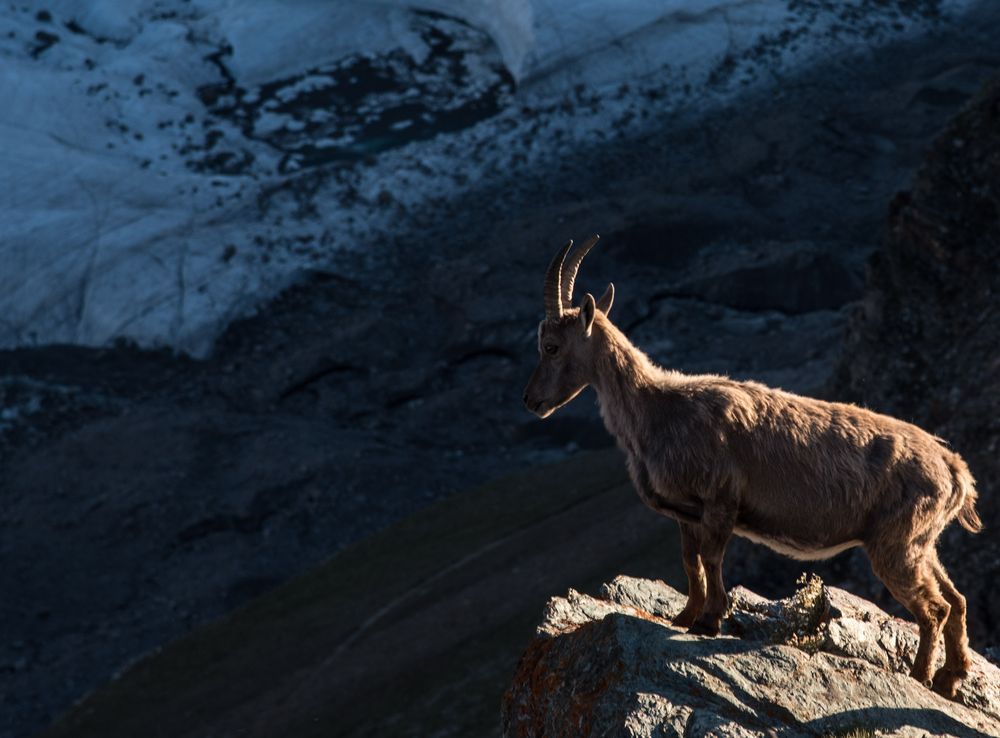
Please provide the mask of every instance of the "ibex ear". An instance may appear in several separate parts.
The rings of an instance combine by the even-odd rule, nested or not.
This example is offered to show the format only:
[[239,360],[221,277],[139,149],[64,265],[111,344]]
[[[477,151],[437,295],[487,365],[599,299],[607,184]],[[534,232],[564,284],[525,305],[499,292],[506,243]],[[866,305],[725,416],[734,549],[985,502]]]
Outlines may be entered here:
[[589,338],[591,334],[593,324],[595,317],[596,305],[593,296],[588,292],[584,297],[580,309],[580,317],[585,337]]
[[597,302],[597,308],[606,315],[608,314],[614,301],[615,291],[613,283],[609,283],[603,295]]

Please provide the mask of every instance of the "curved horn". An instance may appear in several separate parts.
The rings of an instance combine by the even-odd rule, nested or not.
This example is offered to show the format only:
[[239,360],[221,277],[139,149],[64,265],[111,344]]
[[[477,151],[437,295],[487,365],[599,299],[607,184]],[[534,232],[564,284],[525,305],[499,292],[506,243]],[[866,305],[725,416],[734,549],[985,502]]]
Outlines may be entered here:
[[546,273],[543,292],[546,318],[549,319],[562,317],[563,305],[561,294],[561,279],[564,260],[568,251],[573,246],[573,241],[569,240],[555,256],[551,262]]
[[572,299],[575,280],[579,267],[587,253],[595,246],[601,236],[594,234],[583,244],[574,251],[569,260],[565,265],[563,269],[562,286],[562,301],[564,306],[568,307],[572,306]]

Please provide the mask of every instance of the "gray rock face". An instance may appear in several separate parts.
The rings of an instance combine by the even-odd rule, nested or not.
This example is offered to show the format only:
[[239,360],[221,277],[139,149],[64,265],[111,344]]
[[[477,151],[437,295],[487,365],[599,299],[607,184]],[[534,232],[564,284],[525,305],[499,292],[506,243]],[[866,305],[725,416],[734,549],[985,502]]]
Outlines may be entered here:
[[683,607],[685,596],[663,583],[620,576],[603,588],[599,599],[570,590],[566,597],[553,597],[504,697],[502,715],[504,738],[568,736],[798,736],[845,735],[854,730],[894,736],[1000,736],[1000,670],[978,654],[955,703],[943,699],[906,675],[918,642],[915,625],[891,617],[868,602],[835,588],[827,588],[814,578],[788,600],[769,601],[739,587],[731,593],[733,605],[720,638],[695,637],[671,626],[668,619]]

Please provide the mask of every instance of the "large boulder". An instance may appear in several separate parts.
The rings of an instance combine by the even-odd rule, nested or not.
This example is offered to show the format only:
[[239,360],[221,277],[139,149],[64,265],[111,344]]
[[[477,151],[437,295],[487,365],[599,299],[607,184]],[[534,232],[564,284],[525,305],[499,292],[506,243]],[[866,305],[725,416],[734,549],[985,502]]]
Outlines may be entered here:
[[535,637],[522,656],[512,683],[503,700],[502,717],[504,738],[575,736],[773,736],[862,735],[923,736],[928,734],[975,738],[1000,735],[1000,670],[978,654],[955,702],[945,700],[906,675],[918,642],[915,625],[891,617],[871,603],[812,578],[788,600],[770,601],[738,586],[731,594],[733,606],[719,638],[696,637],[670,625],[669,618],[679,612],[687,598],[664,583],[621,576],[602,587],[600,598],[570,590],[566,597],[551,598]]

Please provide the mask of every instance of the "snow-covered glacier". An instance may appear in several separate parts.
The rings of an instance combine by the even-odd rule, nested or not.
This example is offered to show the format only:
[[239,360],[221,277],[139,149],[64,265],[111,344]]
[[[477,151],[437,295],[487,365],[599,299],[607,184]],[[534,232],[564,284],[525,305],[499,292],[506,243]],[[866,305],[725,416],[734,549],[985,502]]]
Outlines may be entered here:
[[227,322],[252,310],[306,269],[343,270],[345,257],[377,261],[409,214],[454,196],[470,183],[511,176],[610,137],[628,136],[672,118],[695,116],[720,101],[765,86],[780,87],[785,76],[820,59],[922,33],[969,10],[971,0],[872,2],[861,0],[261,0],[147,0],[132,2],[54,0],[0,8],[0,348],[59,342],[102,345],[120,338],[204,355]]

